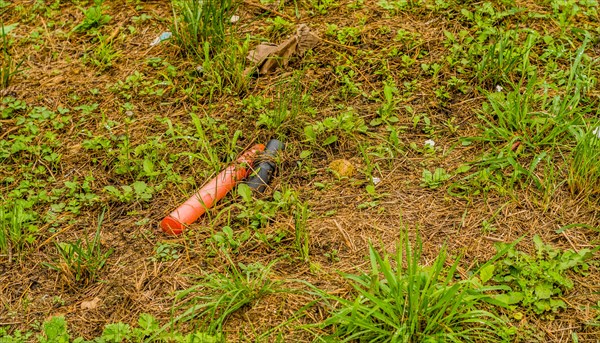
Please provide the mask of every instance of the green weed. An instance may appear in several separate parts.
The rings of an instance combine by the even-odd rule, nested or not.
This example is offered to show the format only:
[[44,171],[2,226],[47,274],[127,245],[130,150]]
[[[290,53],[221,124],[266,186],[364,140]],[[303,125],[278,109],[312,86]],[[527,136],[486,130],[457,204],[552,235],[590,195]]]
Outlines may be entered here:
[[249,227],[257,230],[266,226],[269,222],[273,221],[277,214],[281,213],[285,213],[291,210],[297,203],[298,196],[294,190],[289,188],[274,191],[272,197],[272,202],[265,199],[254,199],[252,196],[252,191],[247,184],[240,184],[238,187],[238,195],[242,197],[243,205],[236,206],[242,211],[235,217],[243,222],[243,227]]
[[[532,256],[517,250],[513,247],[508,250],[506,257],[481,269],[480,274],[482,284],[491,280],[498,284],[509,286],[509,290],[492,298],[502,305],[509,307],[519,305],[538,314],[550,311],[555,312],[559,309],[566,309],[566,304],[561,297],[574,286],[573,281],[568,277],[567,272],[577,272],[585,275],[589,267],[588,262],[594,252],[589,249],[582,249],[577,252],[570,250],[563,251],[543,243],[537,234],[533,239],[536,249],[536,254]],[[499,244],[497,250],[505,249],[506,245]]]
[[576,136],[577,143],[572,153],[571,162],[569,168],[569,175],[567,181],[571,191],[576,194],[583,194],[587,195],[596,194],[600,194],[600,129],[598,125],[592,128],[586,128],[578,132]]
[[[214,343],[222,343],[224,338],[220,335],[212,335],[202,332],[194,332],[186,334],[176,331],[170,331],[166,330],[166,326],[161,326],[158,320],[150,314],[142,313],[139,317],[137,326],[132,327],[128,324],[120,322],[105,325],[101,334],[92,340],[86,340],[81,337],[71,338],[65,318],[61,316],[53,317],[44,322],[41,334],[37,335],[37,341],[40,343],[89,343],[94,342],[113,343],[132,342],[130,343],[146,342],[169,343],[187,343],[191,342]],[[25,343],[32,335],[31,331],[24,334],[17,331],[11,336],[1,336],[2,339],[8,339],[7,343]],[[0,328],[0,335],[3,333]]]
[[277,283],[270,280],[269,275],[273,262],[266,267],[258,263],[247,265],[241,263],[237,267],[232,263],[225,273],[211,273],[199,278],[197,284],[176,294],[174,309],[184,312],[174,317],[173,324],[203,318],[202,330],[210,334],[220,334],[225,322],[230,315],[245,306],[250,304],[266,295],[277,291]]
[[153,193],[155,192],[155,188],[146,184],[145,182],[141,181],[137,181],[132,184],[120,186],[120,188],[113,186],[105,186],[104,191],[108,193],[114,199],[120,202],[129,203],[135,201],[146,202],[152,199]]
[[179,249],[182,245],[165,242],[159,242],[156,246],[154,256],[151,257],[150,260],[158,262],[166,262],[175,260],[179,259],[181,254]]
[[447,173],[445,169],[441,168],[436,168],[433,173],[428,170],[423,170],[421,186],[426,187],[433,189],[437,188],[443,185],[446,181],[450,179],[451,175]]
[[100,241],[100,233],[102,224],[104,217],[104,211],[98,216],[98,226],[92,239],[87,238],[83,241],[80,239],[74,242],[56,242],[55,245],[59,255],[59,260],[52,263],[45,263],[45,265],[51,269],[61,272],[68,281],[73,281],[87,283],[95,280],[98,274],[105,264],[109,256],[112,254],[113,250],[103,251]]
[[5,27],[3,21],[0,21],[0,39],[2,40],[2,44],[0,48],[2,51],[2,59],[0,62],[0,89],[8,87],[16,74],[17,75],[23,71],[21,67],[24,59],[18,62],[14,60],[12,55],[9,53],[10,47],[10,43],[9,39],[8,34],[16,25],[9,25]]
[[94,5],[86,9],[81,9],[84,15],[83,21],[77,25],[72,29],[72,32],[85,32],[92,35],[97,34],[99,28],[104,25],[108,23],[112,18],[110,15],[103,13],[106,8],[103,4],[104,0],[94,0]]
[[[538,36],[535,31],[525,31],[509,30],[497,34],[492,38],[492,42],[486,47],[480,61],[475,65],[475,75],[481,85],[487,84],[493,86],[506,83],[515,82],[513,73],[516,72],[518,77],[522,79],[535,73],[535,68],[530,63],[530,55]],[[526,33],[526,37],[521,45],[521,36]]]
[[224,45],[227,34],[229,21],[236,8],[234,1],[230,0],[199,1],[193,0],[173,0],[173,12],[174,18],[171,30],[173,34],[175,41],[181,48],[184,53],[194,56],[202,56],[205,45],[210,53],[210,54],[219,52]]
[[246,57],[248,53],[250,39],[248,37],[240,42],[235,41],[225,45],[218,51],[211,53],[210,46],[208,42],[201,46],[200,56],[202,63],[198,80],[194,76],[193,84],[199,83],[199,90],[201,95],[207,95],[210,100],[217,96],[225,94],[240,94],[247,90],[250,74],[246,72]]
[[0,206],[0,254],[7,254],[9,262],[15,257],[20,259],[21,253],[26,247],[34,242],[37,236],[38,228],[35,222],[37,217],[36,213],[27,208],[23,201],[17,201],[13,203],[12,209],[6,206]]
[[107,70],[112,67],[113,63],[116,59],[120,57],[120,52],[113,48],[113,44],[109,41],[107,37],[100,35],[98,41],[97,45],[91,50],[85,53],[82,59],[85,63],[88,63],[96,67],[101,71]]
[[334,327],[334,336],[342,342],[360,341],[371,342],[497,342],[507,330],[503,321],[491,313],[480,309],[483,305],[485,288],[476,287],[473,280],[454,282],[454,276],[459,261],[458,257],[446,270],[447,254],[443,247],[432,265],[427,267],[420,265],[422,246],[419,239],[413,249],[407,239],[399,244],[395,260],[386,255],[382,257],[373,247],[369,248],[371,271],[367,274],[346,276],[358,294],[351,300],[329,295],[324,296],[340,304],[337,308],[332,308],[332,314],[322,325]]
[[294,245],[299,254],[301,260],[305,262],[310,262],[310,239],[309,232],[307,227],[307,223],[309,215],[309,210],[307,204],[298,204],[294,214],[294,220],[295,236]]
[[[352,108],[348,108],[336,117],[328,117],[311,125],[305,126],[304,131],[306,139],[310,142],[322,146],[326,146],[338,141],[338,135],[342,135],[352,137],[358,133],[367,133],[368,128],[365,124],[364,119],[358,116]],[[321,138],[326,135],[326,138]]]

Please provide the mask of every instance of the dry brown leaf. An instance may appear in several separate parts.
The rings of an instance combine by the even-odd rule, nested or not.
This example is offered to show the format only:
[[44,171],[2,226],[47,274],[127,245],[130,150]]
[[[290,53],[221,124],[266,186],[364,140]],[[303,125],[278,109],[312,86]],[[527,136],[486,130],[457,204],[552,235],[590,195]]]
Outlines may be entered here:
[[253,50],[249,52],[247,59],[252,62],[254,66],[245,70],[246,75],[252,72],[255,67],[259,74],[266,74],[273,71],[280,66],[286,67],[289,59],[293,54],[302,55],[308,50],[317,45],[319,41],[319,37],[310,31],[309,27],[303,24],[299,24],[296,34],[286,40],[278,45],[270,43],[261,43]]
[[96,297],[91,300],[87,301],[83,301],[80,306],[82,310],[92,310],[97,308],[101,300],[99,297]]
[[298,46],[297,50],[298,54],[303,55],[307,51],[314,47],[318,44],[320,39],[317,35],[310,31],[310,28],[304,24],[300,24],[298,27],[296,36],[298,37]]

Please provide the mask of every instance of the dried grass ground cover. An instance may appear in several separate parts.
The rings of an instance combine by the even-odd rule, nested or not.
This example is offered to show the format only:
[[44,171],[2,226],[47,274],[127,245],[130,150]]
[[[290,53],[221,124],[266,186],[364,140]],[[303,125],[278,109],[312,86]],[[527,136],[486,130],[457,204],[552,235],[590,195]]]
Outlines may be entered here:
[[[565,304],[539,313],[519,302],[503,307],[485,301],[480,305],[503,320],[506,340],[522,342],[593,342],[600,339],[598,324],[598,207],[600,165],[594,129],[598,124],[598,5],[596,1],[348,1],[344,0],[242,1],[221,21],[225,36],[185,37],[191,27],[181,17],[183,0],[173,8],[169,1],[0,1],[0,17],[4,25],[0,119],[0,236],[0,299],[0,324],[6,337],[19,331],[40,334],[44,320],[63,315],[73,337],[99,337],[107,324],[123,323],[135,326],[141,313],[151,314],[166,331],[207,332],[230,341],[311,341],[328,336],[341,327],[320,325],[340,305],[322,294],[354,300],[357,291],[343,274],[370,273],[369,247],[394,254],[402,237],[423,238],[422,266],[430,266],[446,244],[448,252],[447,268],[458,257],[452,282],[485,278],[479,268],[495,255],[497,244],[519,242],[514,248],[532,257],[539,253],[533,236],[561,251],[591,251],[584,262],[564,272],[573,286],[553,289],[552,298]],[[167,236],[158,229],[160,220],[249,146],[278,137],[287,145],[277,161],[278,171],[267,192],[250,198],[236,189],[179,237]],[[292,37],[302,23],[321,40],[307,52],[286,54],[285,60],[250,76],[247,54],[262,42],[278,44]],[[242,292],[235,305],[203,313],[206,303],[231,300],[228,288]],[[341,175],[330,163],[341,158],[350,162],[354,170]],[[165,30],[175,35],[151,48],[150,43]],[[513,285],[490,276],[486,286]],[[506,291],[489,291],[491,297]]]

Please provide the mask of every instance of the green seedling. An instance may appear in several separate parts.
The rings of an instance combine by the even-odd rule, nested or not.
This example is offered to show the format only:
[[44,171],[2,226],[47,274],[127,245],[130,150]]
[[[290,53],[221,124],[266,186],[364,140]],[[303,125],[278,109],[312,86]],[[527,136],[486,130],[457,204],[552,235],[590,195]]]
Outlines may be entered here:
[[421,182],[421,186],[430,188],[435,189],[441,187],[446,181],[450,179],[451,175],[447,173],[445,169],[441,168],[436,168],[433,173],[428,170],[423,170]]
[[154,187],[148,186],[145,182],[141,181],[137,181],[130,185],[125,185],[118,188],[114,186],[107,186],[103,189],[116,200],[125,203],[129,203],[135,201],[146,202],[152,199],[153,194],[155,191]]
[[164,242],[159,242],[155,248],[155,254],[149,259],[156,262],[166,262],[175,260],[179,259],[180,255],[179,249],[182,245]]
[[81,9],[84,15],[83,21],[72,29],[72,32],[86,32],[90,34],[95,34],[100,27],[108,23],[112,18],[110,15],[103,13],[105,6],[103,6],[103,0],[94,0],[94,5],[86,9]]

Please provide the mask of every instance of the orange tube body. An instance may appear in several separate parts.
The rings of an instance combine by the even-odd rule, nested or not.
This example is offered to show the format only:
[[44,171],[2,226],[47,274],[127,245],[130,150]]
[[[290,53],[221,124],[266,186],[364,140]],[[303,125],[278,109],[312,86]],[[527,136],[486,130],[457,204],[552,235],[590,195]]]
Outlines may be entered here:
[[185,202],[161,221],[161,228],[165,233],[175,235],[181,234],[186,226],[194,222],[218,201],[224,197],[238,182],[246,178],[250,172],[250,167],[253,159],[258,151],[263,151],[266,147],[262,144],[257,144],[243,154],[237,159],[235,164],[229,166],[206,184]]

